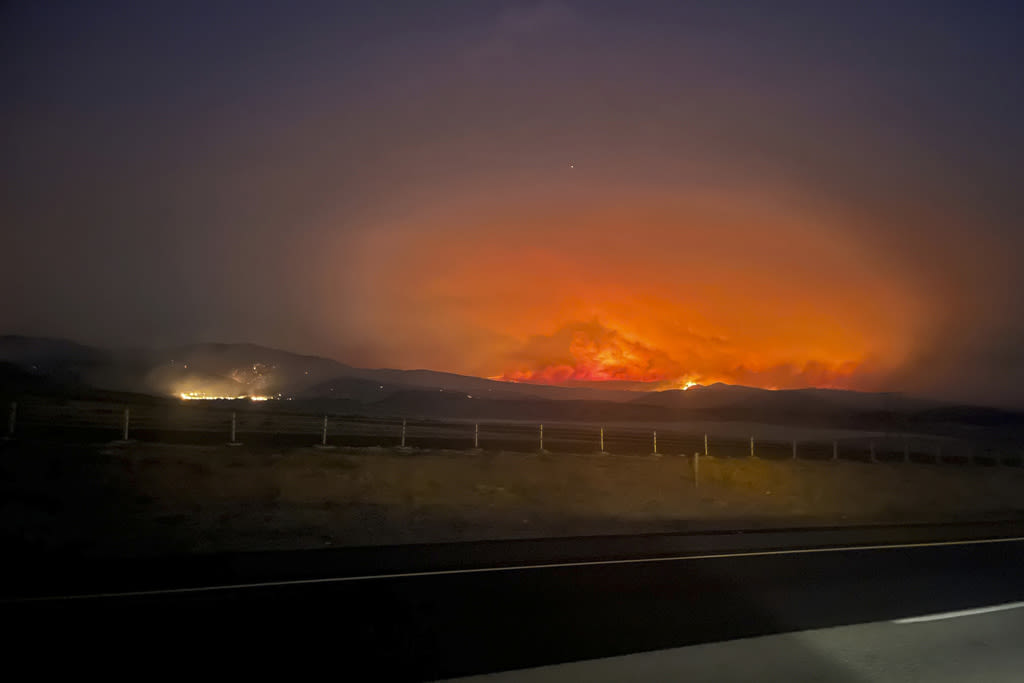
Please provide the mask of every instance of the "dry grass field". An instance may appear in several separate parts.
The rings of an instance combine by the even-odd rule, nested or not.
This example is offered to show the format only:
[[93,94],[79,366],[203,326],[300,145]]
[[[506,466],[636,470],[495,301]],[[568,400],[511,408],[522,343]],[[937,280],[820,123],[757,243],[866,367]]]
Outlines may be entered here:
[[0,459],[0,531],[8,547],[28,552],[54,550],[116,555],[298,548],[703,529],[733,529],[771,526],[1002,519],[1024,515],[1024,468],[1012,467],[701,457],[696,485],[691,456],[616,456],[436,450],[403,452],[380,448],[318,449],[304,448],[280,450],[138,443],[125,445],[44,447],[6,444]]

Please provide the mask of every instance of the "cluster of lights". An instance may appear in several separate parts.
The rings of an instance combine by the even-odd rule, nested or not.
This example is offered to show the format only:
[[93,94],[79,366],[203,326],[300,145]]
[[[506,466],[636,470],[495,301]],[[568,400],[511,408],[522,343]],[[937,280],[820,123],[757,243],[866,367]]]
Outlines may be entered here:
[[243,400],[247,399],[251,401],[264,401],[281,398],[279,393],[277,396],[259,395],[222,396],[209,395],[204,392],[196,391],[190,392],[180,392],[179,397],[184,400]]

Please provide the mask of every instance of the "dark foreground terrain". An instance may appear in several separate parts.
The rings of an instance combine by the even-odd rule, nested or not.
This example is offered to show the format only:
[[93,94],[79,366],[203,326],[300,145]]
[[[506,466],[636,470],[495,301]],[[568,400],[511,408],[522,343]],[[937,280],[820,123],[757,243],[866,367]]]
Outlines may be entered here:
[[[740,534],[708,534],[543,540],[276,553],[213,555],[177,559],[64,563],[60,557],[6,565],[4,616],[17,626],[8,658],[20,659],[38,651],[41,644],[61,652],[122,653],[158,657],[169,666],[208,667],[213,661],[245,669],[273,664],[299,667],[330,665],[350,676],[387,680],[418,680],[496,671],[838,625],[880,621],[1024,600],[1018,569],[1024,561],[1021,523],[769,531]],[[822,654],[809,650],[797,654],[833,680],[858,680],[838,662],[821,661]]]
[[160,556],[180,553],[295,549],[499,539],[890,522],[934,522],[1021,519],[1024,515],[1024,468],[987,465],[778,459],[739,457],[700,457],[696,476],[692,456],[604,456],[591,453],[547,453],[368,448],[336,449],[168,445],[139,442],[90,446],[20,441],[0,444],[0,537],[9,551],[21,554],[63,552],[88,557]]

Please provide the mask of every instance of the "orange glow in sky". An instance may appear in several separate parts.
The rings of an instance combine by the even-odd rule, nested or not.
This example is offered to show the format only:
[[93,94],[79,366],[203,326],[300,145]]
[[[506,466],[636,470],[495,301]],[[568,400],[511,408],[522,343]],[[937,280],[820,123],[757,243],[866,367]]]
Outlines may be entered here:
[[[515,381],[654,389],[721,382],[767,387],[826,387],[893,391],[1024,409],[1024,202],[1018,170],[1024,149],[1023,16],[1014,3],[708,2],[598,2],[590,1],[245,3],[245,13],[207,10],[210,3],[115,2],[117,12],[86,3],[23,2],[3,16],[10,96],[3,112],[12,180],[1,204],[0,332],[67,339],[107,348],[162,348],[201,342],[244,342],[330,358],[355,367],[435,370]],[[179,390],[262,396],[265,388],[197,385]]]
[[756,190],[679,193],[625,192],[620,188],[594,209],[578,198],[554,196],[524,204],[501,196],[408,211],[341,247],[354,255],[352,268],[332,277],[327,287],[358,287],[363,296],[348,301],[345,320],[379,342],[380,362],[401,357],[403,367],[425,367],[512,381],[557,384],[612,382],[634,384],[639,388],[676,388],[719,381],[765,387],[873,387],[882,373],[900,363],[909,346],[917,318],[913,293],[887,265],[847,237],[845,218],[795,198],[759,194]]

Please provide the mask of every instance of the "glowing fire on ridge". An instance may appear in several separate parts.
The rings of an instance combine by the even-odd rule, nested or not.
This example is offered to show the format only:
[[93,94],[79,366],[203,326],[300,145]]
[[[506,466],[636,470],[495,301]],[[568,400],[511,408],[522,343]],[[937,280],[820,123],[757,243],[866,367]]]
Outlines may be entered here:
[[276,397],[265,395],[250,395],[228,396],[208,395],[204,392],[200,391],[192,391],[190,392],[183,392],[179,393],[179,397],[184,400],[241,400],[248,399],[252,401],[265,401],[280,397]]
[[559,385],[585,383],[617,382],[635,389],[668,390],[687,390],[696,386],[720,382],[770,388],[812,386],[846,388],[850,377],[865,365],[857,360],[837,362],[813,361],[795,363],[783,358],[766,363],[753,363],[727,347],[721,338],[691,336],[692,352],[683,351],[683,358],[670,356],[661,344],[627,335],[596,320],[571,322],[549,335],[535,335],[527,339],[522,346],[507,362],[508,370],[488,378],[501,381]]
[[597,321],[570,324],[549,337],[535,337],[529,343],[534,347],[525,349],[519,367],[491,378],[506,381],[551,384],[570,382],[599,382],[608,381],[650,383],[663,383],[684,375],[682,367],[661,350],[625,336],[596,322]]

